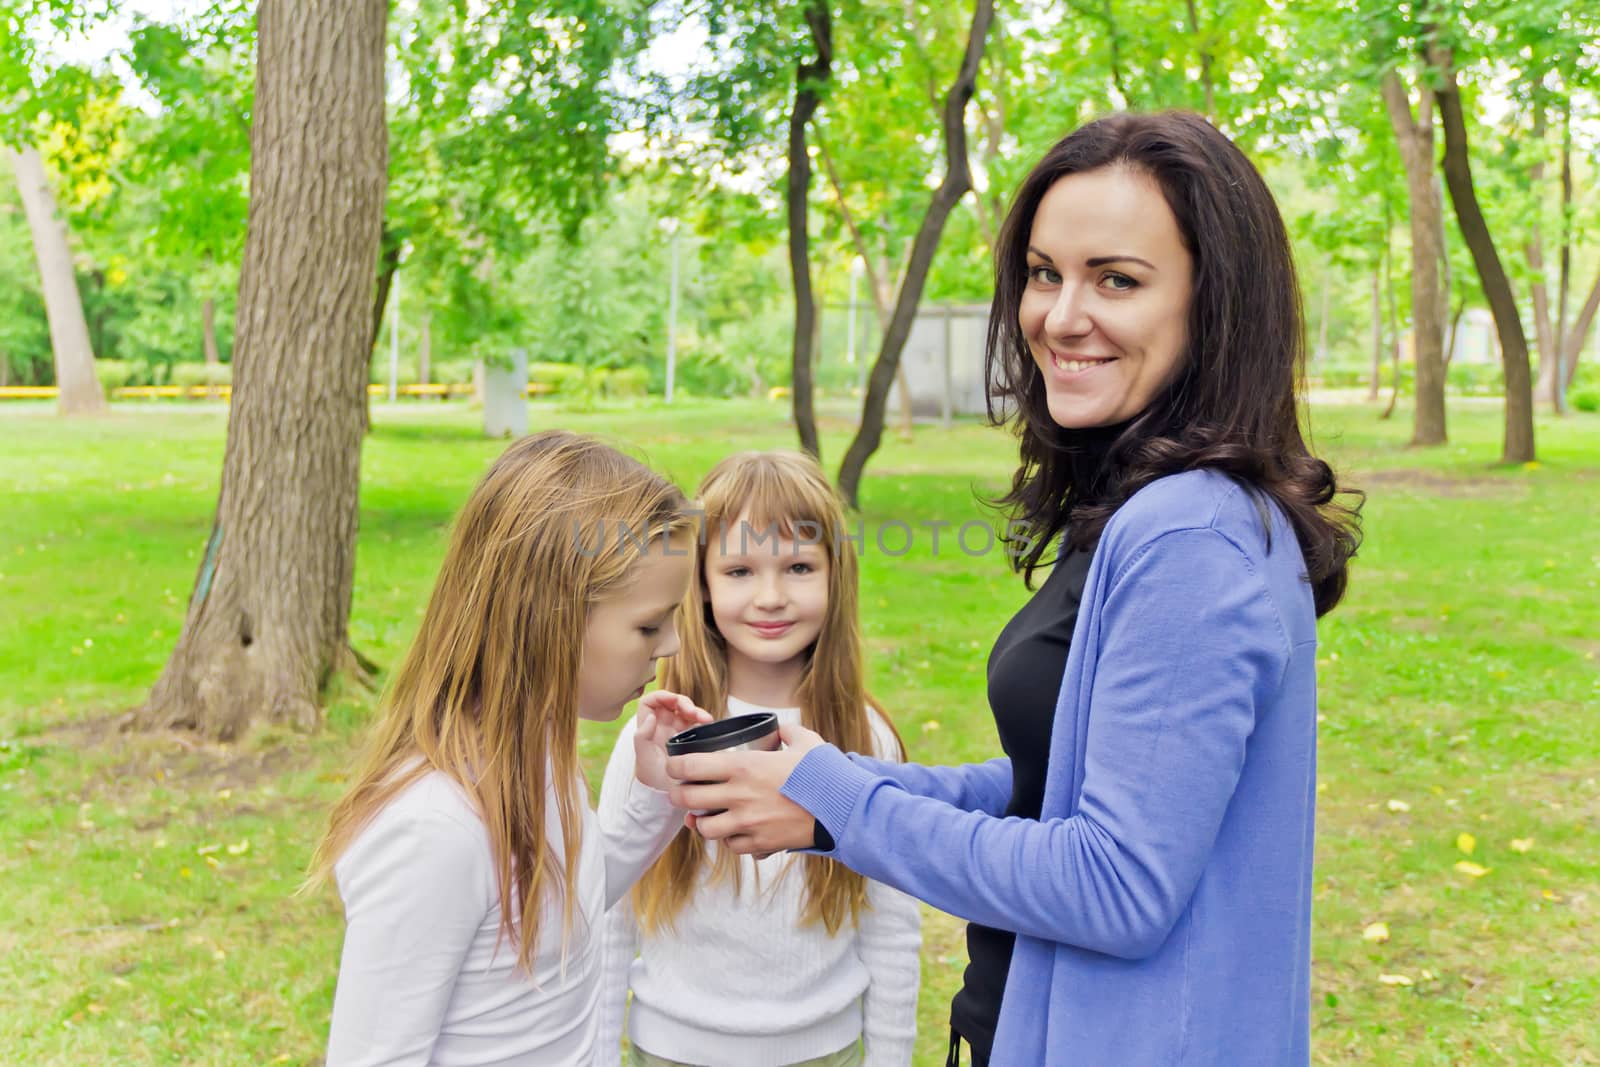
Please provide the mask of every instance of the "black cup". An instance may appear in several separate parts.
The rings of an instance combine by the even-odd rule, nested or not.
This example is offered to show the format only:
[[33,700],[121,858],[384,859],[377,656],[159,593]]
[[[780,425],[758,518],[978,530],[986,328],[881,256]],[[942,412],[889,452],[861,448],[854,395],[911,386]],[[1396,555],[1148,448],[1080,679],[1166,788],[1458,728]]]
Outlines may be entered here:
[[777,716],[773,713],[765,712],[734,716],[690,728],[675,735],[666,742],[666,751],[669,756],[708,752],[753,750],[774,751],[780,747]]
[[[769,712],[734,716],[694,727],[676,734],[665,743],[668,757],[695,753],[737,751],[776,751],[781,747],[777,716]],[[726,809],[694,811],[695,815],[715,815]],[[702,781],[687,784],[710,784]]]

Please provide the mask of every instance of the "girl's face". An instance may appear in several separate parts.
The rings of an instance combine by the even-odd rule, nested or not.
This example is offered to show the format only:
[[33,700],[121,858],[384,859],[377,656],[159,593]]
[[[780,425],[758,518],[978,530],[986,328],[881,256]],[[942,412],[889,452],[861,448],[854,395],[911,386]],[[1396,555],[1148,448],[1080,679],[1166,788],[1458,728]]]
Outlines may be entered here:
[[1019,324],[1045,385],[1047,404],[1052,420],[1062,428],[1081,429],[1111,425],[1136,417],[1177,374],[1184,349],[1194,267],[1174,216],[1156,180],[1144,172],[1123,167],[1106,167],[1062,177],[1044,194],[1033,220],[1027,256],[1028,281],[1019,306]]
[[705,590],[716,626],[726,641],[730,678],[788,676],[797,684],[808,653],[821,632],[829,599],[829,558],[820,542],[822,531],[803,523],[785,537],[776,525],[756,527],[746,513],[708,538],[704,566]]
[[612,721],[620,715],[625,704],[641,696],[656,672],[656,660],[676,654],[680,648],[676,628],[677,610],[688,589],[693,572],[693,543],[687,534],[672,540],[669,551],[664,541],[653,540],[634,565],[633,573],[625,585],[589,607],[578,680],[578,707],[580,718],[596,721]]

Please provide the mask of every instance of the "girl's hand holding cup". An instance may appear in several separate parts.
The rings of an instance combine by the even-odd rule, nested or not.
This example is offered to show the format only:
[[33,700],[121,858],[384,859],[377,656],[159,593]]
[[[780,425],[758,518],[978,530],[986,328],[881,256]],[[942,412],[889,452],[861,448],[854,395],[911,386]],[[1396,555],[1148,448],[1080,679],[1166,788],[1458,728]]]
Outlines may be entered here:
[[635,775],[639,782],[658,791],[666,791],[676,783],[666,772],[666,741],[676,734],[700,724],[711,722],[713,717],[706,711],[696,706],[688,697],[663,690],[656,690],[640,698],[633,741],[635,752]]

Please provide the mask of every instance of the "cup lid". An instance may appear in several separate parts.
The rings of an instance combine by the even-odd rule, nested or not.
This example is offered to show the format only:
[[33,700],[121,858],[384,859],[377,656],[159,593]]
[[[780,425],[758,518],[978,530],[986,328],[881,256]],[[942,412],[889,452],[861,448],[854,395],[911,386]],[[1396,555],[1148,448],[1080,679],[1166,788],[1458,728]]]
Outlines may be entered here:
[[669,755],[681,755],[722,750],[746,743],[775,732],[778,728],[777,716],[769,711],[735,716],[690,728],[675,735],[666,742],[666,749]]

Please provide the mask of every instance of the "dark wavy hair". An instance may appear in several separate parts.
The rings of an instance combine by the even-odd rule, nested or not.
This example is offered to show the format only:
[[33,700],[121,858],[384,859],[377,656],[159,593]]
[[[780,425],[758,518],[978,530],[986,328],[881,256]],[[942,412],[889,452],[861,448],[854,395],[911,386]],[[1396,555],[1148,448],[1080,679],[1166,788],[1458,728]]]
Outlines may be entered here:
[[[1138,490],[1163,475],[1201,468],[1217,469],[1275,502],[1287,514],[1302,549],[1319,616],[1334,608],[1346,590],[1348,562],[1359,546],[1361,493],[1340,488],[1330,465],[1311,454],[1301,432],[1297,407],[1305,352],[1301,300],[1288,235],[1271,192],[1248,158],[1224,135],[1197,114],[1174,111],[1152,114],[1115,114],[1084,125],[1055,145],[1023,180],[994,249],[996,280],[986,347],[990,421],[998,425],[1014,421],[1022,458],[1009,492],[995,501],[1029,529],[1028,546],[1013,557],[1028,582],[1058,536],[1067,550],[1090,550],[1117,509]],[[1173,213],[1194,266],[1184,354],[1175,377],[1137,417],[1117,426],[1077,430],[1060,428],[1049,416],[1044,382],[1020,328],[1019,310],[1027,279],[1026,251],[1039,202],[1062,176],[1114,166],[1128,167],[1153,177]]]

